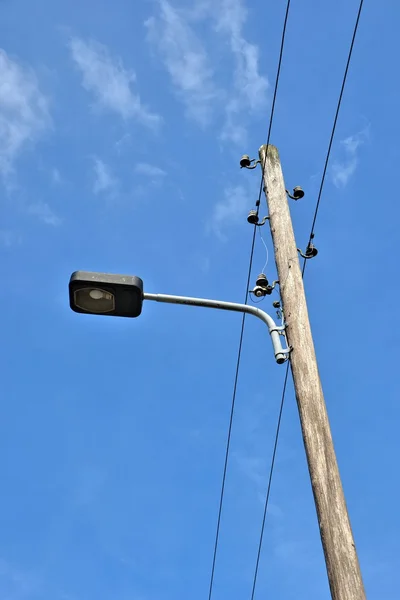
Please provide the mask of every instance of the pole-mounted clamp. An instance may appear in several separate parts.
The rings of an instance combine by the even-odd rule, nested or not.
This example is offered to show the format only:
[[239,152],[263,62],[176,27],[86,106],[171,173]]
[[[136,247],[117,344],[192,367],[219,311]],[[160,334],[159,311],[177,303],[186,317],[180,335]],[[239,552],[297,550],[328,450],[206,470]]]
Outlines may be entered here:
[[[279,335],[284,337],[287,344],[286,331],[286,324],[284,324],[280,326],[276,326],[270,329],[270,333],[275,332],[277,332]],[[285,355],[285,361],[287,361],[288,360],[293,349],[293,347],[288,345],[286,346],[288,347],[281,349],[281,353]]]

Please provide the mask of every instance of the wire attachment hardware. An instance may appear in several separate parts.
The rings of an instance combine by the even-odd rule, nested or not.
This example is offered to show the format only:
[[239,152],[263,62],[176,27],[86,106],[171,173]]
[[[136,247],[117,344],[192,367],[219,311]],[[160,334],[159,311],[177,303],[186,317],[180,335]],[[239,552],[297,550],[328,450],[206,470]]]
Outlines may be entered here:
[[258,164],[261,163],[261,159],[250,159],[250,155],[243,155],[240,160],[240,168],[253,169],[255,169]]
[[300,186],[296,186],[293,190],[293,194],[290,194],[288,190],[285,190],[288,196],[292,199],[296,201],[304,197],[305,194],[303,190]]
[[251,209],[249,213],[247,219],[248,223],[255,225],[259,227],[263,226],[270,217],[268,216],[263,217],[262,221],[260,222],[259,223],[258,211],[254,209]]
[[275,281],[270,285],[266,276],[263,272],[257,278],[255,287],[251,290],[248,292],[252,294],[258,298],[264,297],[271,294],[275,287],[280,281]]
[[301,256],[305,259],[315,258],[313,257],[317,256],[318,252],[317,248],[314,246],[312,242],[310,242],[307,247],[304,254],[301,250],[302,249],[297,248],[297,250]]

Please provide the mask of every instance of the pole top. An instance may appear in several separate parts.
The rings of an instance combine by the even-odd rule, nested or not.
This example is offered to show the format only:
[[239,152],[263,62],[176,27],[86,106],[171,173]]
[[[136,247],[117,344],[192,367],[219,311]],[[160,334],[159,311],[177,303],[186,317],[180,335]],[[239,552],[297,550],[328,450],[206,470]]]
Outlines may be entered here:
[[260,158],[263,157],[263,154],[268,152],[268,158],[271,158],[272,160],[279,161],[279,153],[277,147],[271,144],[266,145],[265,143],[264,145],[260,146],[259,150],[259,154]]

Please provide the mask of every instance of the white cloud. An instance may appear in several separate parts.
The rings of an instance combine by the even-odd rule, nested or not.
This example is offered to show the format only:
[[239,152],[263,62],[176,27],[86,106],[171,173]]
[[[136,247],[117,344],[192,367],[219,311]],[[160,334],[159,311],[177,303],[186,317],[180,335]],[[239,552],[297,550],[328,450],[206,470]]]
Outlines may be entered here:
[[187,114],[204,126],[211,118],[212,105],[218,94],[213,81],[213,73],[206,50],[190,25],[178,11],[166,0],[159,0],[160,13],[158,17],[152,17],[145,22],[148,33],[148,40],[158,48],[171,79],[186,107]]
[[112,174],[110,169],[108,165],[98,158],[94,158],[94,176],[93,191],[95,194],[104,193],[111,193],[115,192],[118,185],[118,181]]
[[12,173],[14,161],[25,146],[37,140],[50,125],[50,119],[47,100],[40,90],[36,76],[32,70],[19,64],[8,56],[4,50],[0,49],[0,174],[4,177]]
[[[185,105],[189,116],[193,117],[202,125],[206,125],[215,113],[225,113],[221,136],[224,140],[242,143],[246,136],[246,115],[266,106],[269,84],[267,78],[259,73],[259,52],[257,46],[248,42],[244,35],[243,28],[248,16],[242,0],[197,0],[192,6],[180,11],[175,8],[166,0],[159,0],[160,14],[147,20],[148,40],[157,47],[173,83]],[[207,40],[207,46],[200,41],[200,29],[195,26],[204,21],[201,27],[203,39]],[[204,35],[204,27],[210,28],[208,35]],[[229,51],[226,57],[226,46]],[[221,85],[216,83],[217,78]]]
[[243,35],[243,28],[247,18],[247,12],[242,0],[222,0],[217,11],[212,11],[217,21],[216,29],[222,34],[228,37],[231,50],[235,59],[234,90],[229,101],[226,106],[226,119],[221,138],[237,143],[245,142],[246,135],[246,129],[243,124],[243,115],[246,110],[253,113],[259,109],[266,108],[269,85],[268,79],[259,73],[259,51],[257,46],[248,42]]
[[13,599],[38,595],[42,595],[43,591],[42,583],[37,574],[32,571],[24,571],[15,565],[0,557],[0,584],[1,596],[4,598]]
[[113,57],[105,46],[93,40],[86,42],[78,38],[73,38],[70,42],[70,49],[74,60],[83,75],[83,87],[94,95],[98,104],[104,108],[115,112],[125,119],[135,118],[142,123],[150,127],[156,127],[161,121],[160,116],[150,111],[142,102],[138,93],[133,90],[133,85],[136,80],[135,72],[125,69],[120,57]]
[[10,248],[22,244],[22,238],[21,234],[15,231],[11,230],[0,230],[0,244],[6,248]]
[[246,215],[246,211],[249,205],[249,198],[247,193],[243,186],[234,186],[226,189],[224,193],[224,199],[220,201],[215,205],[212,218],[210,225],[210,229],[224,241],[226,238],[223,232],[225,227],[237,222]]
[[131,142],[132,141],[132,137],[130,133],[124,133],[121,138],[118,139],[115,143],[115,151],[119,154],[121,154],[124,148],[128,146]]
[[36,217],[43,222],[48,225],[55,226],[59,226],[62,221],[52,210],[48,204],[43,202],[39,202],[30,206],[28,209],[28,212]]
[[145,163],[138,163],[135,167],[135,172],[142,175],[147,176],[151,178],[158,178],[166,176],[167,173],[162,169],[156,166]]
[[269,87],[269,83],[266,77],[260,74],[259,69],[259,51],[257,46],[248,42],[243,35],[243,27],[247,18],[247,14],[242,0],[223,0],[217,18],[217,30],[226,33],[230,40],[231,49],[236,59],[235,82],[235,86],[238,93],[245,99],[249,109],[253,111],[265,106],[267,98],[266,95]]
[[60,171],[56,168],[53,168],[51,171],[51,177],[53,184],[58,185],[60,185],[63,181]]
[[358,159],[355,155],[351,155],[346,162],[338,163],[333,164],[332,169],[333,182],[337,188],[343,187],[342,188],[346,186],[349,180],[354,173],[356,169],[358,163]]
[[225,120],[221,134],[221,139],[239,145],[247,144],[247,129],[244,123],[245,119],[240,114],[240,100],[237,98],[232,98],[226,106],[225,115]]
[[359,161],[358,152],[359,148],[367,141],[369,134],[369,126],[361,131],[353,135],[348,137],[341,141],[341,144],[343,148],[345,157],[342,161],[338,161],[334,162],[331,169],[333,182],[336,187],[341,188],[345,187],[356,170]]
[[266,461],[259,456],[255,456],[241,455],[237,453],[234,455],[238,465],[240,469],[248,478],[251,482],[255,484],[260,494],[264,491],[266,482]]

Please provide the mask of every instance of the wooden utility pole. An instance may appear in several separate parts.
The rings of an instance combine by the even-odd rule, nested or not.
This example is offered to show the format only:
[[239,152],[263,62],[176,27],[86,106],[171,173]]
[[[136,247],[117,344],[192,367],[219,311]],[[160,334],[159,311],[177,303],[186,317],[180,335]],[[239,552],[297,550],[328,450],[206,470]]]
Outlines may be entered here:
[[320,530],[332,600],[365,600],[366,597],[333,444],[329,422],[319,375],[307,307],[303,282],[278,151],[276,147],[263,145],[258,152],[264,169],[264,182],[269,212],[269,218],[285,320],[288,343],[293,348],[290,360],[303,437]]

